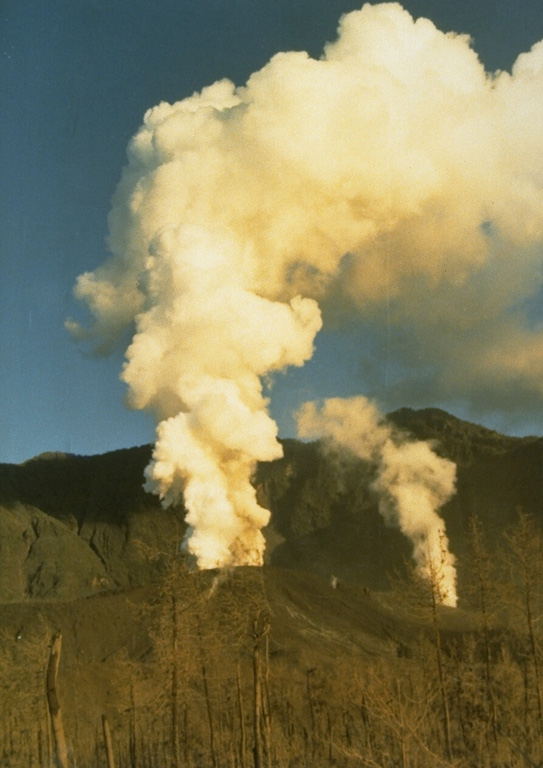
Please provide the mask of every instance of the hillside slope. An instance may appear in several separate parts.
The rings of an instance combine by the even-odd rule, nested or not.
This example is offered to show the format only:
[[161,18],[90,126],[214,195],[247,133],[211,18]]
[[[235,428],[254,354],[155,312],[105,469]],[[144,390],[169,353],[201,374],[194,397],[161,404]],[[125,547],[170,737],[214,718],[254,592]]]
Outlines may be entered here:
[[[151,456],[149,445],[90,457],[46,454],[19,465],[0,465],[0,601],[19,602],[28,599],[71,599],[114,588],[145,585],[161,578],[166,562],[184,536],[183,506],[163,511],[156,497],[142,491],[143,471]],[[272,521],[266,532],[268,564],[312,572],[329,581],[333,576],[372,588],[386,588],[388,575],[410,555],[410,545],[396,529],[385,526],[378,510],[378,501],[371,489],[372,469],[359,461],[340,461],[313,443],[284,440],[284,458],[259,465],[254,479],[260,503],[272,510]],[[473,513],[482,519],[489,541],[495,545],[507,525],[514,521],[519,507],[541,519],[543,515],[543,438],[509,438],[434,409],[419,411],[404,409],[389,415],[395,426],[417,439],[432,440],[436,452],[458,463],[457,493],[443,509],[452,552],[461,557],[465,552],[468,520]]]
[[169,559],[183,534],[184,526],[182,510],[173,508],[164,512],[156,497],[144,492],[142,486],[143,470],[150,458],[150,446],[87,457],[53,454],[42,455],[20,465],[0,465],[0,600],[5,601],[20,601],[28,598],[71,599],[122,586],[141,585],[154,581],[162,574],[165,559]]

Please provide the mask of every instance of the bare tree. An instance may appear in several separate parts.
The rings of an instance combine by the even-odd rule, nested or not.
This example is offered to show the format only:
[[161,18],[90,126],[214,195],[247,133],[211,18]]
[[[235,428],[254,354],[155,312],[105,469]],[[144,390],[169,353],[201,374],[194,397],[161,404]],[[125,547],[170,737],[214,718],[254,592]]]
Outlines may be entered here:
[[407,577],[403,578],[398,576],[391,580],[393,588],[398,592],[413,617],[431,626],[442,717],[443,734],[445,742],[447,759],[452,763],[453,757],[453,747],[451,717],[444,655],[442,645],[440,623],[440,611],[446,597],[446,591],[442,588],[445,577],[445,566],[447,562],[447,548],[443,541],[440,550],[440,556],[437,560],[428,553],[426,560],[424,574],[410,562],[405,563]]
[[536,702],[540,736],[543,737],[543,695],[542,690],[541,651],[538,632],[536,628],[543,615],[543,584],[542,580],[543,534],[533,517],[519,508],[517,522],[506,533],[505,538],[507,547],[504,553],[504,558],[509,570],[508,589],[504,590],[509,600],[509,608],[521,616],[525,629],[529,656],[533,672],[533,686]]
[[496,616],[498,608],[498,594],[496,588],[496,583],[494,561],[486,546],[483,527],[479,518],[474,515],[469,519],[468,538],[469,556],[466,560],[466,572],[468,576],[468,595],[472,598],[479,616],[483,647],[485,694],[485,707],[493,738],[496,743],[498,736],[497,707],[492,675],[491,632],[492,628],[496,626]]

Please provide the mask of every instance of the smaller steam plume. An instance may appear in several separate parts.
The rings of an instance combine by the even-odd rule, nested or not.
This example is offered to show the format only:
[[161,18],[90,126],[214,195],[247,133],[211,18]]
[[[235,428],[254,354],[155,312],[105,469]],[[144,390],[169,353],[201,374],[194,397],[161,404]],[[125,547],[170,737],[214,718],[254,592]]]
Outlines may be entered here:
[[305,403],[297,414],[298,432],[302,438],[321,438],[359,458],[372,463],[376,467],[377,477],[373,486],[379,497],[379,509],[388,525],[397,525],[413,546],[413,557],[420,575],[433,581],[442,603],[453,607],[457,604],[455,558],[449,551],[444,522],[436,511],[454,494],[456,467],[454,463],[435,454],[428,442],[409,440],[386,424],[375,405],[363,396],[346,399],[334,398],[326,400],[320,409],[314,402]]

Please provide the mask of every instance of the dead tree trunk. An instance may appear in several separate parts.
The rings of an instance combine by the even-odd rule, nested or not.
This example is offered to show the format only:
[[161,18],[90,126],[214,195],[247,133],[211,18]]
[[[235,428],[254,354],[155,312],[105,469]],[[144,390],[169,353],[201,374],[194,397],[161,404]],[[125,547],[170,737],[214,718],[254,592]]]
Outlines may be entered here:
[[263,703],[263,719],[265,742],[267,761],[267,768],[272,768],[272,746],[271,723],[271,704],[269,688],[269,619],[266,619],[265,650],[265,671],[263,683],[264,688]]
[[209,728],[210,746],[211,760],[212,768],[217,768],[218,764],[215,747],[215,733],[212,706],[208,681],[206,658],[202,631],[200,622],[198,618],[197,628],[198,634],[202,677]]
[[115,762],[112,742],[111,733],[108,721],[106,716],[102,714],[102,721],[104,741],[106,751],[107,763],[108,768],[115,768]]
[[310,713],[312,742],[311,747],[313,760],[315,757],[317,738],[317,731],[315,714],[311,684],[311,676],[316,670],[316,668],[311,668],[306,671],[306,679],[307,693]]
[[53,636],[46,674],[46,692],[53,733],[56,757],[59,768],[69,768],[68,753],[65,735],[57,689],[57,680],[60,661],[62,641],[61,631],[59,631]]
[[246,742],[246,735],[245,718],[243,700],[241,682],[240,667],[238,661],[237,670],[237,688],[238,706],[240,726],[240,743],[239,748],[240,768],[245,768]]
[[262,617],[258,616],[253,623],[253,688],[254,710],[254,747],[253,751],[254,759],[254,768],[264,768],[264,754],[269,755],[271,746],[267,737],[266,725],[263,720],[264,710],[263,703],[261,649],[261,644],[263,637],[265,637],[269,631],[269,617],[266,615]]
[[453,756],[450,711],[446,689],[443,656],[441,644],[441,636],[438,623],[437,608],[437,593],[432,583],[432,619],[434,632],[434,636],[439,686],[441,697],[443,716],[443,725],[448,761],[453,762]]
[[174,564],[174,577],[171,594],[171,627],[172,631],[171,646],[172,667],[171,672],[171,727],[172,749],[172,764],[173,768],[180,768],[179,724],[178,702],[179,700],[178,685],[178,613],[176,593],[176,569]]
[[253,689],[254,711],[254,768],[263,768],[263,755],[261,721],[261,707],[262,703],[261,684],[261,673],[260,642],[261,636],[258,631],[258,627],[257,620],[255,619],[253,635],[254,640],[253,653]]
[[130,722],[129,745],[129,762],[130,768],[136,768],[137,740],[136,706],[134,683],[131,679],[130,695],[131,699],[131,713]]

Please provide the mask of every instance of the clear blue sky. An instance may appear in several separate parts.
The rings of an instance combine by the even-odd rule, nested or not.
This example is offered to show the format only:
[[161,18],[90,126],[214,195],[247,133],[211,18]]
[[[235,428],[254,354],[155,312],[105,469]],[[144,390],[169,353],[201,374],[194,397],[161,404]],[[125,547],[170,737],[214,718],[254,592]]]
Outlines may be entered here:
[[[240,85],[280,50],[305,50],[318,58],[326,41],[334,39],[339,16],[362,5],[351,0],[49,0],[3,0],[0,6],[0,95],[3,111],[0,188],[0,461],[17,463],[47,450],[89,454],[152,441],[154,430],[151,416],[126,410],[123,405],[124,386],[118,379],[123,357],[122,349],[108,358],[92,358],[90,350],[71,341],[63,325],[67,316],[84,319],[84,312],[71,295],[77,275],[96,268],[106,257],[107,211],[125,159],[126,144],[139,126],[145,111],[162,100],[176,101],[225,76]],[[469,33],[474,39],[474,47],[488,70],[509,69],[517,56],[543,37],[543,2],[537,0],[407,0],[402,5],[415,16],[428,16],[440,29]],[[274,390],[272,411],[285,435],[291,432],[290,410],[303,400],[316,396],[382,393],[368,374],[373,353],[363,329],[355,325],[342,332],[330,330],[319,337],[315,358],[303,369],[280,376]],[[533,403],[508,424],[511,433],[543,432],[542,404]],[[422,389],[415,399],[402,403],[381,396],[383,407],[437,405],[465,416],[464,403],[426,401]],[[482,411],[480,420],[492,426],[497,419]]]

